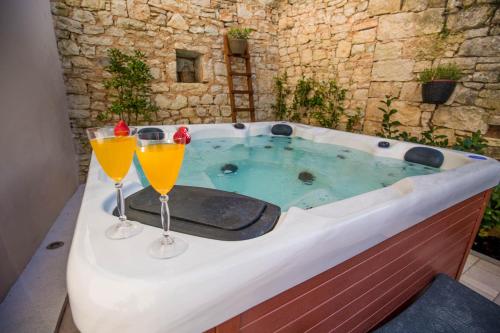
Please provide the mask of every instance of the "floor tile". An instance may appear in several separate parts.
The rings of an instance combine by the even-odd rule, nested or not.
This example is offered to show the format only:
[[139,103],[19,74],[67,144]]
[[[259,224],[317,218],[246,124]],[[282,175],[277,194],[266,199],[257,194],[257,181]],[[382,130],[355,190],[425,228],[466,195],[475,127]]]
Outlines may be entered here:
[[479,260],[475,265],[479,268],[488,272],[496,276],[499,281],[500,281],[500,266],[498,266],[494,264],[484,260]]
[[491,300],[495,299],[499,294],[496,290],[485,284],[477,280],[469,275],[470,269],[468,272],[463,275],[460,279],[460,282],[488,299]]
[[464,275],[468,276],[473,279],[481,283],[498,292],[500,292],[500,276],[496,275],[489,263],[478,262],[465,273]]
[[473,255],[469,255],[467,259],[462,272],[464,273],[469,269],[475,264],[479,261],[479,258]]

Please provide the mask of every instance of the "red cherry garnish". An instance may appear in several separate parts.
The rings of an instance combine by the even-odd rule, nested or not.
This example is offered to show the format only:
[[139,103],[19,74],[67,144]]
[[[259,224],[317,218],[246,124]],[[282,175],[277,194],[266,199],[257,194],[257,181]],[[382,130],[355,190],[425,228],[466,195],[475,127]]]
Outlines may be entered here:
[[186,127],[180,127],[175,133],[173,137],[174,141],[174,142],[182,144],[189,144],[191,140],[191,137],[188,132],[188,128]]
[[114,128],[114,132],[115,136],[128,136],[130,132],[130,130],[125,121],[124,120],[120,120],[116,126]]

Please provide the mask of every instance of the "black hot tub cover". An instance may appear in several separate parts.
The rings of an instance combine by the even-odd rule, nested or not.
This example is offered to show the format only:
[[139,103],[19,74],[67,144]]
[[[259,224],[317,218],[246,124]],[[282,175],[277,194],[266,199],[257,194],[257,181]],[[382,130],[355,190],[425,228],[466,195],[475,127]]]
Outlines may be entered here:
[[[169,206],[171,217],[171,230],[207,238],[230,241],[250,239],[260,236],[272,230],[277,222],[281,213],[280,207],[267,202],[235,193],[206,188],[176,185],[169,194]],[[153,226],[161,228],[160,207],[159,194],[150,186],[133,194],[125,199],[126,214],[129,219]],[[116,209],[113,214],[117,215]]]

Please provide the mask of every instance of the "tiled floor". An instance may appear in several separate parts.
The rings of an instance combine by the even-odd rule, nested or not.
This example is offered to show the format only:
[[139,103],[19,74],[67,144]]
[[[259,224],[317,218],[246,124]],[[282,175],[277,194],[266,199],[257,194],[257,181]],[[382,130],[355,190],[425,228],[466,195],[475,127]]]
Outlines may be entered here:
[[463,273],[460,279],[460,282],[478,293],[500,305],[500,266],[495,263],[482,259],[475,255],[470,254],[465,265]]

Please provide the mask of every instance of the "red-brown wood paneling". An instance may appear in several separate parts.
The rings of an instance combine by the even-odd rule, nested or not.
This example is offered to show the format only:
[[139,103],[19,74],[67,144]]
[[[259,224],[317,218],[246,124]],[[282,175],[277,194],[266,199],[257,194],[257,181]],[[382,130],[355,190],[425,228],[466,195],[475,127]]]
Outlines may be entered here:
[[476,234],[491,191],[485,191],[433,216],[350,259],[274,297],[206,332],[215,333],[241,332],[243,333],[288,332],[367,332],[398,309],[425,287],[437,273],[443,273],[458,278]]

